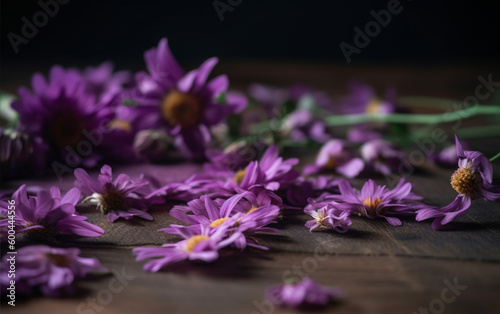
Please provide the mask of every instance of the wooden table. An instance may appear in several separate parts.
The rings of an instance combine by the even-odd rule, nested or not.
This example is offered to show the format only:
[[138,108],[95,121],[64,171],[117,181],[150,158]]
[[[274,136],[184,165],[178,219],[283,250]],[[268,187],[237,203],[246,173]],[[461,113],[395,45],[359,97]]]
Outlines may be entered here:
[[[74,298],[52,299],[38,297],[19,302],[14,309],[2,302],[2,310],[11,313],[243,313],[293,313],[297,311],[271,306],[264,298],[263,293],[266,287],[281,282],[283,278],[308,275],[321,284],[342,288],[346,292],[342,301],[325,308],[326,313],[500,313],[500,277],[500,205],[477,200],[466,215],[453,224],[453,230],[437,232],[431,229],[430,222],[417,223],[411,219],[404,220],[402,227],[393,227],[381,220],[373,221],[355,217],[350,231],[344,235],[326,231],[311,232],[303,226],[308,217],[298,212],[287,212],[275,227],[281,230],[280,235],[268,235],[259,237],[262,244],[271,248],[268,252],[249,250],[243,252],[223,251],[219,260],[211,264],[182,262],[156,274],[142,271],[143,262],[136,262],[131,250],[135,246],[158,245],[176,240],[175,236],[155,231],[176,221],[168,215],[168,205],[155,208],[152,212],[155,221],[136,220],[108,223],[103,215],[96,213],[86,213],[90,221],[106,229],[106,234],[100,238],[80,240],[71,244],[82,249],[82,255],[96,257],[114,273],[101,276],[92,276],[77,283],[81,293]],[[257,63],[253,66],[239,63],[222,66],[236,81],[236,86],[244,86],[257,78],[258,69],[266,69],[267,82],[292,83],[301,79],[327,89],[326,77],[336,77],[329,83],[343,82],[355,75],[381,87],[377,74],[383,77],[382,82],[394,85],[405,93],[460,98],[472,93],[477,76],[489,69],[472,67],[425,69],[397,67],[345,67],[309,65],[288,66]],[[452,201],[456,194],[448,183],[452,171],[429,166],[415,173],[408,179],[426,202],[442,206]],[[181,180],[201,169],[200,165],[186,163],[178,165],[145,165],[116,167],[115,173],[124,172],[133,176],[143,172],[151,172],[168,177],[172,181]],[[62,182],[49,178],[38,180],[21,180],[7,183],[15,188],[24,183],[46,186],[57,185],[68,191],[75,179],[70,175]],[[498,146],[498,138],[492,138],[487,147]],[[354,180],[354,184],[359,187],[363,180]],[[432,85],[443,81],[442,88]],[[334,92],[342,89],[335,85]]]

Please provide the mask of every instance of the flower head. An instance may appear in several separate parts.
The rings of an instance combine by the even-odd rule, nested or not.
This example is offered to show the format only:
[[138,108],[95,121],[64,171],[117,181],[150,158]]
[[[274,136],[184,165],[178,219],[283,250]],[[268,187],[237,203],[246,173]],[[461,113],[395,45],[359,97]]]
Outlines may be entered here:
[[[75,207],[80,197],[80,190],[77,188],[70,189],[63,197],[58,187],[53,187],[48,190],[43,190],[33,197],[28,197],[25,184],[23,185],[13,194],[12,198],[15,202],[15,206],[16,210],[14,220],[16,234],[25,234],[32,239],[38,239],[63,234],[73,234],[88,237],[97,237],[104,234],[104,229],[85,221],[87,218],[78,214]],[[0,215],[4,217],[8,217],[9,209],[9,203],[0,200]],[[9,218],[2,218],[0,222],[2,229],[2,233],[6,233],[6,228],[9,224]]]
[[458,137],[456,137],[456,151],[458,159],[458,168],[451,177],[451,186],[458,194],[454,201],[445,207],[439,208],[432,207],[419,210],[415,220],[419,221],[431,218],[435,218],[432,224],[433,229],[437,230],[453,220],[463,216],[470,206],[472,201],[482,197],[487,201],[500,202],[500,188],[492,184],[493,169],[491,164],[488,159],[481,153],[477,151],[464,151]]
[[306,277],[302,279],[299,283],[288,283],[281,285],[272,286],[266,290],[266,298],[275,304],[289,307],[312,306],[326,306],[332,299],[341,297],[343,293],[340,289],[321,286],[317,284],[311,279]]
[[306,222],[305,226],[311,231],[319,227],[321,227],[334,230],[340,233],[344,233],[348,231],[348,227],[353,223],[350,218],[351,210],[341,208],[337,203],[333,201],[321,203],[310,202],[312,203],[303,210],[303,211],[315,219]]
[[142,179],[135,181],[125,174],[120,174],[114,181],[112,175],[112,170],[110,166],[106,165],[102,167],[97,180],[92,179],[85,170],[79,168],[74,171],[76,179],[75,185],[80,188],[85,197],[83,202],[97,205],[97,209],[101,211],[103,214],[107,214],[107,220],[112,223],[120,217],[128,220],[135,216],[150,220],[154,219],[146,211],[151,203],[149,199],[144,198],[144,194],[149,191],[144,188],[150,183],[146,180]]
[[300,108],[287,115],[281,130],[284,136],[294,141],[303,142],[309,139],[311,139],[322,144],[327,141],[332,137],[327,133],[327,128],[324,121],[317,117],[308,109]]
[[[57,297],[64,295],[74,294],[75,290],[72,284],[75,279],[85,277],[88,272],[95,270],[106,270],[96,258],[87,258],[79,257],[80,251],[78,248],[57,248],[44,245],[32,245],[19,248],[15,257],[16,265],[15,279],[16,285],[16,292],[24,294],[31,294],[38,289],[44,296]],[[9,286],[10,277],[8,275],[9,263],[7,254],[2,261],[2,271],[0,274],[0,281],[2,290]]]
[[411,183],[407,182],[402,178],[395,187],[391,190],[383,186],[378,186],[374,181],[370,179],[364,185],[361,191],[354,189],[349,182],[344,181],[339,184],[340,192],[339,196],[333,195],[326,198],[339,202],[342,209],[350,211],[366,217],[372,219],[379,217],[385,218],[392,226],[397,226],[402,224],[400,220],[396,216],[404,216],[414,214],[416,210],[422,208],[423,204],[419,203],[421,197],[411,192],[412,187]]
[[[107,123],[114,118],[113,97],[100,97],[88,91],[85,81],[77,70],[66,70],[59,66],[54,66],[50,72],[48,82],[39,72],[32,77],[32,92],[23,86],[19,91],[20,98],[12,103],[12,107],[18,112],[23,130],[32,138],[42,142],[49,156],[48,160],[66,158],[76,151],[89,148],[81,148],[82,143],[100,143],[107,132]],[[83,155],[83,166],[93,166],[99,158],[98,150],[94,146],[91,153]]]
[[401,162],[406,160],[404,153],[396,149],[390,142],[380,139],[375,139],[363,144],[360,149],[360,154],[365,162],[367,170],[373,172],[377,172],[386,175],[396,171]]
[[[197,69],[185,74],[174,58],[164,37],[160,42],[157,48],[153,48],[145,53],[145,59],[149,73],[139,73],[136,77],[137,86],[132,93],[133,100],[139,104],[135,109],[137,115],[141,116],[140,129],[163,128],[176,138],[176,143],[189,157],[198,158],[203,156],[206,145],[210,139],[209,128],[221,123],[231,114],[240,112],[246,105],[246,98],[239,95],[227,92],[228,80],[224,74],[207,82],[210,73],[219,60],[215,58],[208,59]],[[224,93],[225,103],[221,103],[219,97]]]
[[217,259],[219,255],[218,251],[224,247],[232,243],[240,234],[236,232],[227,237],[227,230],[230,225],[224,225],[212,232],[210,227],[200,225],[199,229],[184,227],[178,227],[179,233],[185,239],[181,241],[173,244],[164,244],[162,248],[148,247],[141,247],[133,249],[133,253],[137,256],[136,260],[143,260],[148,258],[159,257],[158,259],[151,260],[144,265],[144,270],[149,271],[156,272],[165,266],[172,263],[187,259],[192,260],[197,260],[207,262],[211,262]]
[[318,154],[314,165],[309,165],[304,168],[304,174],[306,175],[324,172],[335,172],[350,178],[356,177],[364,169],[364,162],[359,158],[354,156],[354,155],[346,146],[345,142],[338,140],[330,140],[322,146]]

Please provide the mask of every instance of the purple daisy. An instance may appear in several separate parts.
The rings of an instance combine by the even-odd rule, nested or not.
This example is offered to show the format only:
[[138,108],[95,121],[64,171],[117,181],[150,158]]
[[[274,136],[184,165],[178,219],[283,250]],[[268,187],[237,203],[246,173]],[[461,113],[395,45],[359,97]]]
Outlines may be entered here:
[[276,116],[276,115],[282,107],[285,102],[291,100],[292,96],[289,89],[283,88],[278,88],[270,86],[259,84],[253,84],[248,87],[248,92],[251,98],[252,98],[258,102],[260,108],[264,108],[268,118],[272,118]]
[[331,171],[338,173],[348,178],[357,177],[364,167],[364,162],[353,154],[344,141],[335,139],[329,141],[322,146],[319,152],[314,165],[309,165],[304,168],[304,174],[307,175]]
[[311,231],[319,227],[330,229],[340,233],[344,233],[347,232],[349,227],[352,223],[350,217],[351,211],[340,208],[337,203],[333,201],[321,203],[312,202],[303,211],[315,219],[306,222],[305,226]]
[[[73,283],[75,279],[85,277],[88,272],[96,270],[106,270],[96,258],[85,258],[78,256],[81,251],[77,248],[57,248],[44,245],[32,245],[18,249],[15,259],[15,267],[16,265],[15,277],[16,293],[28,295],[33,293],[38,290],[45,296],[54,297],[59,297],[65,295],[71,295],[75,293],[75,289]],[[0,281],[3,292],[10,284],[11,279],[7,276],[10,263],[8,255],[4,255],[2,262],[2,271],[0,274]]]
[[421,209],[424,205],[418,201],[421,197],[411,192],[412,187],[411,183],[407,182],[402,178],[395,187],[391,190],[383,186],[378,186],[374,181],[370,179],[364,185],[360,191],[354,189],[348,181],[344,181],[339,184],[340,195],[332,195],[326,199],[331,200],[341,203],[334,206],[371,219],[380,217],[385,218],[391,225],[396,226],[402,225],[402,222],[396,216],[402,216],[413,215],[417,209]]
[[89,67],[84,70],[82,74],[83,79],[86,83],[86,91],[95,95],[98,99],[106,101],[121,100],[119,97],[125,86],[129,85],[132,81],[132,74],[128,71],[122,71],[114,72],[114,68],[112,62],[105,62],[96,67]]
[[371,114],[387,114],[395,112],[396,108],[395,101],[395,92],[391,89],[387,91],[385,100],[378,99],[373,89],[368,85],[358,81],[353,81],[349,86],[350,95],[342,101],[343,110],[345,113],[352,114],[366,113]]
[[312,306],[326,306],[333,299],[340,298],[343,294],[342,290],[335,288],[325,287],[317,284],[310,278],[307,277],[302,279],[299,283],[287,283],[270,287],[266,291],[266,298],[276,305],[291,307]]
[[492,185],[493,168],[487,157],[480,152],[476,151],[464,151],[462,145],[456,135],[456,153],[458,157],[458,168],[451,177],[451,185],[458,194],[454,201],[445,207],[439,208],[423,208],[417,212],[416,220],[420,221],[431,218],[435,218],[432,224],[432,228],[436,230],[440,229],[446,224],[457,218],[462,217],[470,206],[472,201],[482,197],[487,201],[500,202],[500,187]]
[[[159,43],[158,47],[145,52],[145,59],[149,73],[142,72],[136,75],[136,87],[131,94],[132,100],[140,105],[133,109],[140,118],[140,129],[161,128],[168,130],[170,134],[176,137],[176,144],[188,157],[197,158],[203,157],[206,145],[210,139],[209,128],[223,122],[229,115],[238,113],[246,107],[247,99],[237,94],[227,92],[229,82],[225,75],[218,76],[207,83],[208,76],[218,61],[217,57],[208,59],[197,69],[185,74],[173,56],[167,44],[167,39],[163,38]],[[222,94],[225,99],[223,104],[219,98]]]
[[194,261],[197,260],[207,262],[215,261],[219,256],[218,251],[234,242],[234,240],[241,235],[237,232],[233,233],[228,237],[227,230],[231,224],[225,224],[216,229],[215,232],[211,232],[211,228],[201,225],[198,231],[193,228],[178,228],[180,235],[186,239],[173,244],[164,244],[161,248],[153,247],[144,247],[134,248],[133,252],[137,257],[137,261],[155,257],[160,257],[157,259],[151,260],[144,265],[144,270],[149,271],[156,272],[165,266],[172,263],[187,259]]
[[[18,112],[23,131],[35,140],[41,139],[48,154],[47,160],[65,160],[72,163],[81,164],[88,167],[94,166],[100,157],[96,146],[100,144],[107,130],[107,124],[114,118],[114,110],[110,98],[101,99],[86,90],[86,84],[79,71],[70,69],[66,70],[59,66],[53,66],[50,72],[48,81],[39,73],[35,74],[32,79],[33,93],[24,87],[19,89],[20,98],[12,103],[12,108]],[[89,144],[94,148],[89,150]]]
[[[25,234],[31,238],[36,239],[62,234],[73,234],[88,237],[97,237],[104,234],[104,229],[85,221],[87,218],[78,214],[75,208],[81,194],[79,188],[74,188],[69,191],[62,197],[59,188],[53,186],[49,191],[45,190],[40,191],[35,197],[28,197],[25,184],[23,185],[13,194],[12,198],[15,202],[15,209],[16,207],[14,222],[16,234]],[[7,217],[0,220],[0,225],[2,228],[2,233],[6,233],[9,225],[9,203],[4,201],[0,201],[0,216]]]
[[114,223],[119,217],[129,220],[136,216],[148,220],[153,220],[152,216],[146,212],[151,203],[151,199],[144,198],[143,195],[149,191],[145,187],[150,183],[144,179],[134,181],[128,175],[120,174],[113,182],[112,171],[110,165],[104,165],[101,170],[97,180],[92,179],[86,171],[80,168],[76,169],[74,172],[76,179],[75,185],[80,188],[85,197],[82,202],[94,205],[104,214],[107,214],[107,220]]
[[349,128],[347,135],[347,140],[351,142],[358,143],[362,143],[373,140],[380,139],[383,137],[382,133],[376,130],[374,130],[367,125],[366,124],[362,124],[362,125],[353,126]]
[[[275,222],[274,220],[278,215],[280,211],[280,207],[271,203],[281,200],[273,193],[262,189],[258,195],[251,192],[245,191],[235,195],[224,201],[220,200],[214,201],[207,196],[203,196],[199,199],[191,201],[185,206],[176,206],[170,211],[170,215],[185,223],[199,227],[196,225],[201,225],[212,228],[217,228],[232,222],[231,231],[237,231],[241,234],[233,243],[236,248],[243,250],[247,245],[256,248],[267,250],[267,248],[262,246],[251,236],[258,232],[278,233],[277,229],[266,227],[268,225]],[[175,234],[177,233],[176,227],[159,230]]]
[[406,160],[405,154],[399,150],[396,149],[390,142],[380,139],[376,139],[365,143],[360,148],[360,154],[365,162],[367,172],[376,172],[387,175],[398,169],[399,165]]

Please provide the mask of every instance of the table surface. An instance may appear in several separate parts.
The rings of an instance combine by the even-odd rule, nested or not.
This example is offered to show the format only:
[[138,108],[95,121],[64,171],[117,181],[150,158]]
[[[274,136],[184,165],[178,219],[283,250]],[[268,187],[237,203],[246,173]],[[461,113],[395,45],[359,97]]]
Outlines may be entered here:
[[[279,313],[295,313],[296,311],[278,307],[270,308],[262,293],[267,287],[281,282],[284,277],[308,275],[321,284],[341,288],[346,293],[340,302],[332,304],[322,311],[326,313],[418,313],[428,307],[430,313],[499,313],[500,277],[500,205],[477,200],[465,216],[453,223],[450,231],[432,231],[429,221],[418,223],[409,219],[403,220],[403,226],[393,227],[383,220],[370,220],[354,217],[350,232],[342,234],[325,231],[310,232],[303,226],[308,217],[298,212],[287,212],[275,226],[281,231],[279,235],[259,235],[259,242],[269,247],[269,251],[248,250],[244,252],[223,251],[219,260],[210,264],[182,262],[156,274],[142,271],[143,262],[136,262],[131,250],[135,246],[158,245],[177,240],[177,237],[156,231],[176,221],[168,215],[169,205],[159,206],[151,211],[155,221],[136,220],[108,223],[103,215],[91,212],[85,213],[91,222],[105,228],[106,234],[99,238],[76,240],[73,245],[81,248],[83,256],[96,257],[113,273],[102,275],[95,275],[78,282],[79,294],[73,298],[55,299],[37,297],[19,302],[15,308],[7,307],[3,302],[2,309],[13,313]],[[477,76],[488,71],[487,67],[460,67],[429,69],[400,67],[386,68],[343,67],[306,65],[294,66],[237,63],[232,67],[227,66],[228,74],[236,76],[236,86],[243,86],[255,79],[259,68],[267,70],[268,81],[280,84],[292,83],[303,77],[307,83],[326,84],[321,78],[335,77],[334,82],[341,82],[354,75],[371,83],[377,81],[377,72],[382,76],[382,81],[410,94],[459,98],[472,92]],[[453,169],[440,169],[431,165],[427,165],[408,178],[420,195],[430,204],[442,206],[452,201],[456,195],[448,182]],[[135,176],[147,171],[175,182],[201,170],[201,165],[184,163],[172,165],[150,165],[122,166],[114,169],[115,173],[122,172]],[[7,182],[8,186],[15,188],[24,183],[48,187],[54,184],[68,191],[75,179],[68,175],[61,183],[54,178],[34,179]],[[114,279],[118,273],[126,273],[124,286],[119,287]],[[98,298],[102,301],[94,309],[89,305],[89,300]],[[439,77],[446,82],[441,89],[433,85],[439,82]],[[350,73],[342,79],[333,74]],[[363,180],[352,180],[358,188]],[[427,81],[425,77],[430,71],[434,71]],[[488,143],[499,143],[496,137]]]

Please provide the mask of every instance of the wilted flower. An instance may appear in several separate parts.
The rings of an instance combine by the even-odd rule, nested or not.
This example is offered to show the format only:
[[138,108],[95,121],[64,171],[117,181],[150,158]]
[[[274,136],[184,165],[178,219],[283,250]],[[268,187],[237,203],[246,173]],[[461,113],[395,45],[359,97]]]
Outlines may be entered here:
[[458,157],[458,168],[451,177],[451,185],[458,194],[454,201],[445,207],[439,208],[432,207],[419,210],[415,220],[420,221],[431,218],[435,218],[432,224],[432,228],[436,230],[441,228],[446,224],[464,215],[467,210],[470,206],[472,201],[482,197],[487,201],[500,202],[500,187],[492,185],[493,170],[490,161],[481,152],[475,151],[464,151],[458,137],[456,137],[456,153]]
[[[88,272],[95,270],[106,270],[96,258],[87,258],[79,257],[80,251],[78,248],[58,248],[41,245],[32,245],[18,249],[15,259],[15,279],[16,293],[28,295],[33,293],[38,290],[45,296],[58,297],[65,295],[71,295],[75,293],[75,289],[73,283],[75,279],[85,277]],[[3,293],[7,287],[9,287],[11,278],[7,277],[10,264],[9,255],[4,255],[2,262],[2,271],[0,274],[0,281]]]
[[354,155],[348,148],[342,140],[330,140],[322,146],[318,154],[314,165],[309,165],[304,168],[304,174],[307,175],[328,172],[335,172],[349,178],[355,177],[364,169],[364,164],[362,160]]
[[[45,237],[50,237],[62,234],[73,234],[88,237],[97,237],[104,234],[104,229],[85,221],[87,218],[78,214],[75,208],[81,194],[79,188],[74,188],[69,191],[62,197],[59,188],[54,186],[49,191],[45,190],[40,191],[37,196],[28,198],[26,187],[27,186],[23,185],[13,194],[12,198],[15,202],[15,213],[14,222],[16,234],[26,233],[32,239],[36,240]],[[9,203],[0,200],[0,216],[4,217],[8,217],[9,209]],[[0,220],[0,224],[3,234],[7,232],[6,228],[9,224],[9,218],[4,218]]]
[[84,195],[83,203],[88,203],[93,205],[97,205],[97,209],[101,211],[103,214],[107,214],[107,220],[112,223],[120,217],[129,220],[135,216],[149,220],[153,220],[152,216],[146,212],[152,200],[144,198],[144,193],[150,192],[145,187],[150,183],[144,179],[134,181],[127,175],[121,174],[113,181],[111,166],[106,165],[102,167],[97,180],[92,179],[85,170],[79,168],[74,171],[76,179],[75,185],[79,187]]
[[326,202],[321,202],[319,203],[313,202],[304,209],[304,212],[315,219],[306,222],[305,226],[311,231],[319,227],[335,230],[335,231],[340,233],[344,233],[348,231],[348,227],[352,224],[350,217],[351,211],[341,208],[342,205],[340,205],[333,201]]
[[302,279],[299,283],[287,283],[270,287],[266,291],[266,298],[275,304],[290,307],[313,306],[326,306],[332,299],[341,297],[343,294],[342,290],[335,288],[331,288],[318,285],[310,278],[307,277]]

